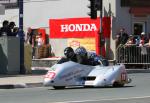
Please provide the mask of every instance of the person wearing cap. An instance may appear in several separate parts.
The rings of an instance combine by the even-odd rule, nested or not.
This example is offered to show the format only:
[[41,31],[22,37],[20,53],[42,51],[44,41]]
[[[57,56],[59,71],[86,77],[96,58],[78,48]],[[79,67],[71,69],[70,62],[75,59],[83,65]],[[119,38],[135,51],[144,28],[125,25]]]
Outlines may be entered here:
[[7,36],[16,36],[17,34],[13,32],[14,30],[15,25],[16,26],[15,22],[10,22],[8,26],[8,32]]
[[140,39],[140,43],[139,46],[143,46],[144,44],[148,42],[148,40],[146,36],[145,37],[145,32],[142,32],[141,35]]
[[0,29],[0,36],[7,35],[8,28],[9,22],[8,20],[4,20],[2,25],[3,25]]

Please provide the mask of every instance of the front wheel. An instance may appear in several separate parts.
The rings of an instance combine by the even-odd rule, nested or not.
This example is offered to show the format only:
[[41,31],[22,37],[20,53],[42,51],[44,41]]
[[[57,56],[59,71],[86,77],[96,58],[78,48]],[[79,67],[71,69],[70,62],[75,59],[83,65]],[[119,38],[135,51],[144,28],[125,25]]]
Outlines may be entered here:
[[53,86],[54,89],[64,89],[66,87],[64,86]]

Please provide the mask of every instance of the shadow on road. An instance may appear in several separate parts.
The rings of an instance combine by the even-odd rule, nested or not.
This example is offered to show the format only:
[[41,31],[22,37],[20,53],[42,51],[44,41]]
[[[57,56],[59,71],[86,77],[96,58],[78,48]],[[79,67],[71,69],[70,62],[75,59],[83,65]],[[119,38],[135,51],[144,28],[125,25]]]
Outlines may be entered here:
[[104,87],[99,87],[85,86],[86,87],[82,86],[75,86],[71,87],[67,87],[62,89],[56,89],[52,88],[47,90],[66,90],[79,89],[103,89],[116,88],[129,88],[134,87],[136,86],[131,86],[117,87],[108,86]]

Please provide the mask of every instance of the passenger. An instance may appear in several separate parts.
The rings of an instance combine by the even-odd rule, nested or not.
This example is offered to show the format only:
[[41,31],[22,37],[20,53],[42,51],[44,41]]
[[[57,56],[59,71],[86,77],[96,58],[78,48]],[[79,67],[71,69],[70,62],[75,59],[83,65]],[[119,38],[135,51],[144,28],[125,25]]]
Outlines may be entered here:
[[75,51],[76,56],[77,58],[77,62],[81,64],[88,65],[93,65],[92,61],[89,59],[88,58],[87,52],[85,48],[83,47],[78,47]]
[[77,62],[77,60],[76,55],[74,51],[71,47],[68,47],[64,49],[64,53],[65,57],[61,58],[60,62],[59,60],[58,63],[59,64],[69,61]]

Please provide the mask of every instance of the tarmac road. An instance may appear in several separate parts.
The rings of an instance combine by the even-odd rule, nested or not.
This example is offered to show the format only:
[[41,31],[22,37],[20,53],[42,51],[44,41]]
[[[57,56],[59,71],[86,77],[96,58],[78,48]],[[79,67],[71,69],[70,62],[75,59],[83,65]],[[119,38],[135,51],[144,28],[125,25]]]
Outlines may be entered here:
[[132,73],[134,74],[129,74],[133,81],[129,84],[122,88],[91,88],[73,87],[62,90],[55,90],[51,87],[41,87],[31,88],[11,89],[0,89],[0,97],[1,103],[149,103],[150,99],[150,91],[149,87],[150,83],[150,73]]

